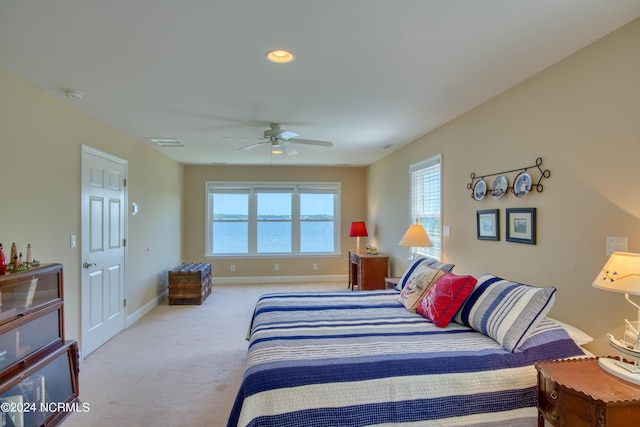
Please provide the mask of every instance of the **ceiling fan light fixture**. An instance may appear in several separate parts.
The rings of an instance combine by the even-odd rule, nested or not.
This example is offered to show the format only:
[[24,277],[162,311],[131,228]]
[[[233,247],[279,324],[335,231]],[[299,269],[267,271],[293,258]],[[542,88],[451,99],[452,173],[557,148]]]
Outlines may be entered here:
[[282,150],[287,156],[295,155],[298,153],[296,149],[289,143],[283,143],[282,146]]
[[268,52],[266,56],[269,61],[273,63],[278,63],[280,64],[293,62],[295,58],[294,54],[285,50],[278,49],[274,50]]

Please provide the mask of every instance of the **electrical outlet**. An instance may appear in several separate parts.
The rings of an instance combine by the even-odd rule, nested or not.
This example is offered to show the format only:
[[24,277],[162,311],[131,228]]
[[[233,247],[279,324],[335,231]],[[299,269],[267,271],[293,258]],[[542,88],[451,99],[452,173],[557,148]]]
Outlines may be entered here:
[[235,265],[233,264],[230,265],[230,270],[231,272],[235,272]]
[[70,247],[72,248],[76,248],[77,246],[77,238],[75,234],[70,236]]
[[316,263],[313,263],[312,268],[313,270],[317,270],[318,267]]
[[274,271],[279,271],[279,264],[274,264]]

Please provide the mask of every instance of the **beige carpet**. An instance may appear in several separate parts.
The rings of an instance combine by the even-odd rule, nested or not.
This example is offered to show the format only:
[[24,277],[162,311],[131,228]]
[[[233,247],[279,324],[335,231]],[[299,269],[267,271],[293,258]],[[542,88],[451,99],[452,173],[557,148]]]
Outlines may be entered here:
[[333,283],[265,285],[217,285],[202,306],[168,306],[166,302],[155,309],[138,322],[118,335],[86,358],[80,367],[80,401],[88,404],[89,412],[72,414],[63,422],[62,427],[147,426],[172,426],[213,427],[226,426],[226,421],[241,380],[247,348],[246,334],[255,303],[260,295],[268,292],[285,291],[347,290],[346,283]]

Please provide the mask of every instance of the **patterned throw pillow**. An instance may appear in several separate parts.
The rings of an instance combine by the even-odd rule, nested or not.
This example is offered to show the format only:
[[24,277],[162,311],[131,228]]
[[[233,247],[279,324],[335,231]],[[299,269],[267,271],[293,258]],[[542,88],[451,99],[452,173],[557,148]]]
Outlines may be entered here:
[[440,327],[444,327],[448,325],[461,306],[474,289],[477,280],[471,276],[457,276],[451,273],[446,273],[440,277],[434,285],[429,288],[421,302],[416,308],[416,312],[429,319],[435,324]]
[[424,264],[419,264],[413,271],[409,277],[405,286],[400,294],[399,301],[410,311],[415,312],[416,307],[421,301],[425,293],[433,283],[435,283],[440,276],[444,274],[441,270],[432,268]]
[[513,352],[525,341],[529,333],[540,320],[548,313],[554,302],[556,289],[552,287],[540,288],[506,280],[489,274],[485,274],[479,278],[474,290],[465,303],[456,314],[454,321],[461,324],[466,325],[492,338],[502,345],[508,351]]
[[426,265],[435,269],[439,269],[445,272],[449,272],[454,268],[454,264],[447,263],[443,263],[438,260],[434,258],[428,257],[419,257],[413,261],[409,267],[398,282],[395,287],[396,290],[401,291],[406,285],[407,281],[413,272],[418,266],[422,265]]

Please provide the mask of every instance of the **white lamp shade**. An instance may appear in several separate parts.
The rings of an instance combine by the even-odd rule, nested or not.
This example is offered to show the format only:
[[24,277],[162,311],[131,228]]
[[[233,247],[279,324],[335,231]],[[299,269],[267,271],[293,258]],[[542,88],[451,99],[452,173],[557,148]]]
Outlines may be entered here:
[[592,286],[601,289],[611,291],[636,295],[640,295],[640,254],[620,252],[614,252],[609,259],[593,282]]
[[423,226],[419,224],[412,224],[408,229],[403,237],[399,243],[400,246],[421,247],[432,247],[433,245],[430,239]]

